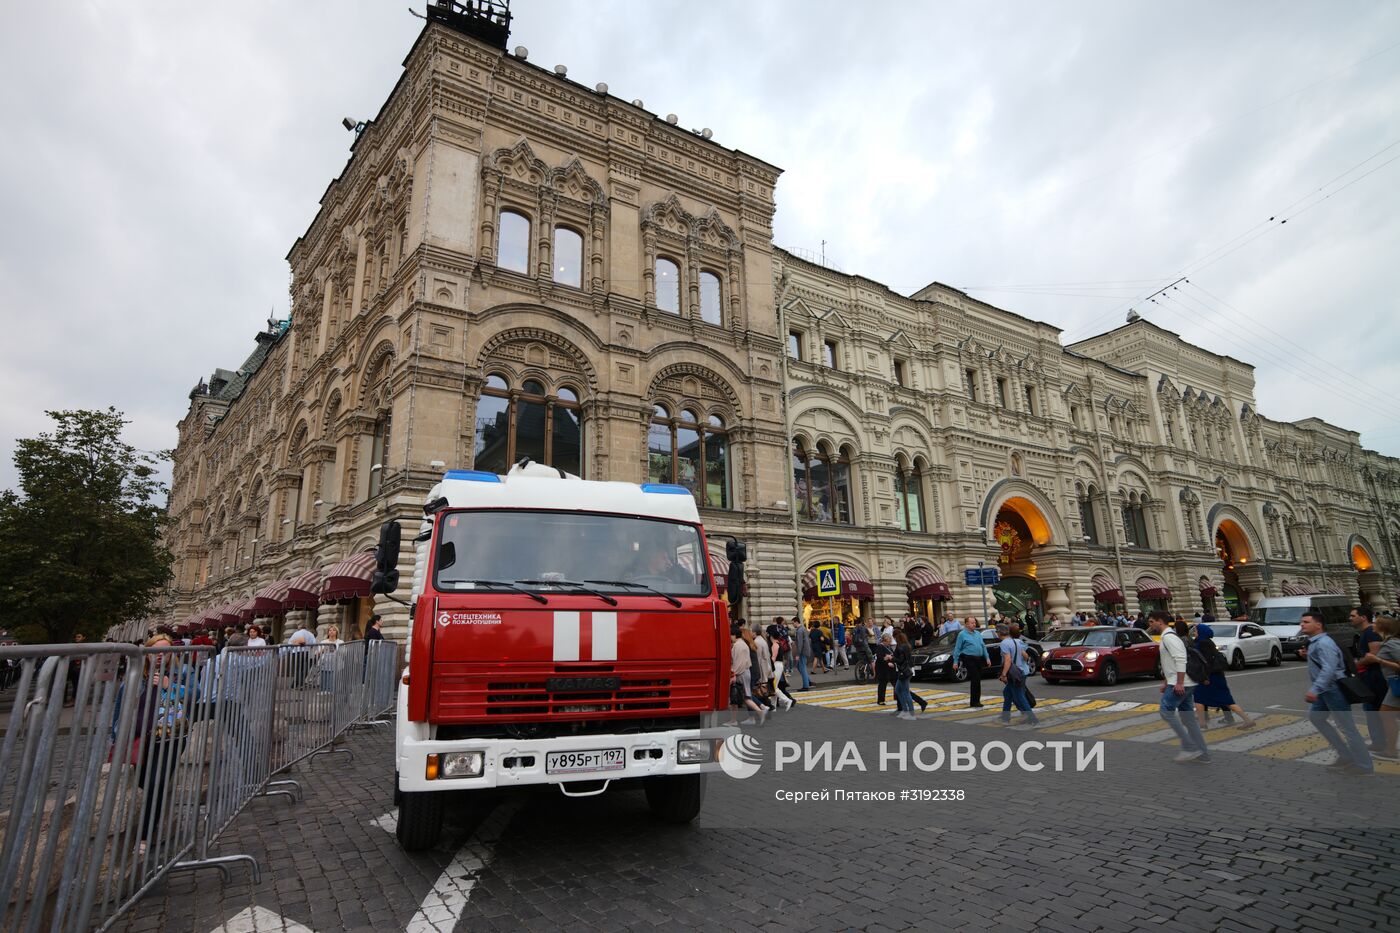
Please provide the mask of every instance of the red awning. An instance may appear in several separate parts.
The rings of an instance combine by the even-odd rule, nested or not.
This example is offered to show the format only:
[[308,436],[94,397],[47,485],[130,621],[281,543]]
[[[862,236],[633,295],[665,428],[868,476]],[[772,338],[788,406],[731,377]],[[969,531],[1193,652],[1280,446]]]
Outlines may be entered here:
[[199,613],[194,624],[211,625],[218,625],[222,624],[221,617],[221,611],[222,607],[215,606],[206,609]]
[[1207,581],[1200,582],[1200,595],[1204,598],[1211,598],[1218,596],[1218,590],[1213,584]]
[[251,597],[235,605],[240,623],[248,623],[252,622],[255,616],[255,612],[254,605],[255,599]]
[[294,578],[289,582],[287,592],[282,601],[282,607],[284,611],[313,609],[320,605],[323,575],[319,569],[312,569]]
[[272,583],[258,591],[247,606],[252,616],[273,616],[282,614],[285,610],[283,605],[292,581],[286,579]]
[[1172,594],[1170,589],[1164,581],[1152,575],[1144,575],[1137,580],[1136,584],[1137,594],[1140,599],[1149,599],[1153,600],[1170,599]]
[[921,600],[925,599],[942,600],[951,599],[951,591],[946,581],[934,570],[927,568],[919,567],[910,571],[906,578],[907,598]]
[[1304,582],[1287,582],[1283,583],[1281,588],[1284,595],[1289,596],[1300,596],[1317,595],[1318,591],[1310,585]]
[[218,614],[215,620],[224,625],[238,625],[241,621],[238,611],[238,605],[230,603],[216,610]]
[[1090,581],[1096,603],[1119,604],[1124,602],[1122,589],[1115,581],[1103,574],[1095,574]]
[[377,566],[375,554],[372,550],[347,557],[326,571],[320,594],[322,603],[345,599],[369,597],[371,577]]
[[[874,599],[873,584],[863,572],[849,565],[839,564],[840,596],[861,599]],[[804,599],[816,599],[817,580],[815,567],[807,571],[802,578],[802,594]]]

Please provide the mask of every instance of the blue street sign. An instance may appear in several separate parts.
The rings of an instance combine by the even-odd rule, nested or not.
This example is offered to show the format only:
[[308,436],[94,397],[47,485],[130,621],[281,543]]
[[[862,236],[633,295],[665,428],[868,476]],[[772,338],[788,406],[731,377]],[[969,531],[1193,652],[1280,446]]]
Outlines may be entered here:
[[995,567],[985,567],[983,568],[966,568],[964,574],[965,584],[969,586],[992,586],[999,583],[999,569]]

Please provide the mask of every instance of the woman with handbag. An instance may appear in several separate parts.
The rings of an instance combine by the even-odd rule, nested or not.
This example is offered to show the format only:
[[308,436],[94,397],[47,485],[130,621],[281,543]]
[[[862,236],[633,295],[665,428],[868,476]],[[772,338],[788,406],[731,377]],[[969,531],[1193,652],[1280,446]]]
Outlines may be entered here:
[[758,717],[751,716],[740,723],[731,719],[730,725],[745,725],[762,724],[765,717],[765,710],[753,699],[751,685],[752,659],[749,647],[742,635],[744,627],[736,623],[731,625],[731,671],[730,704],[731,708],[745,708]]
[[1194,686],[1193,698],[1196,705],[1196,713],[1202,729],[1208,728],[1209,709],[1220,709],[1228,716],[1232,713],[1240,718],[1237,728],[1244,730],[1253,729],[1257,724],[1236,702],[1229,688],[1225,672],[1228,667],[1228,661],[1213,642],[1213,629],[1208,623],[1202,622],[1195,626],[1196,635],[1195,644],[1210,666],[1211,674],[1208,682]]
[[1397,718],[1400,714],[1400,621],[1389,615],[1379,615],[1374,622],[1375,630],[1383,639],[1376,652],[1367,656],[1366,661],[1379,667],[1386,683],[1387,689],[1380,699],[1380,716],[1385,738],[1384,746],[1379,751],[1372,749],[1372,756],[1391,761],[1400,760],[1397,754],[1397,738],[1400,731],[1397,727]]
[[902,719],[913,720],[917,718],[913,711],[914,703],[919,703],[922,713],[927,707],[927,702],[911,691],[910,686],[912,678],[912,652],[909,638],[903,630],[897,630],[895,634],[896,644],[892,655],[896,673],[895,694],[898,708],[897,717]]

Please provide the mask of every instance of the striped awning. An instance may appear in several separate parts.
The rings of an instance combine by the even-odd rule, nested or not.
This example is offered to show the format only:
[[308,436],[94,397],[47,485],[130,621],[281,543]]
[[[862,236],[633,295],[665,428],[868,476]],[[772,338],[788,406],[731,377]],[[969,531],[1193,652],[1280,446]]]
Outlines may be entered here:
[[273,583],[259,590],[251,600],[249,608],[254,616],[273,616],[282,614],[285,610],[284,605],[291,583],[291,579],[285,579]]
[[1172,594],[1170,588],[1164,581],[1151,574],[1139,577],[1136,583],[1137,594],[1140,599],[1150,599],[1155,600],[1170,599]]
[[[861,599],[874,599],[873,584],[863,572],[849,565],[839,564],[840,596]],[[817,599],[817,577],[815,567],[803,574],[802,581],[802,594],[804,599]]]
[[252,597],[234,605],[239,618],[240,623],[247,623],[252,622],[255,617],[254,598]]
[[238,604],[234,603],[230,603],[219,608],[218,613],[217,621],[225,625],[238,625],[241,621]]
[[1284,595],[1291,596],[1300,596],[1317,595],[1319,591],[1314,588],[1305,582],[1299,581],[1283,583],[1281,588]]
[[1342,596],[1346,595],[1343,590],[1338,587],[1332,586],[1322,591],[1325,595]]
[[906,577],[906,587],[907,597],[911,599],[920,599],[946,600],[951,598],[951,591],[946,581],[935,571],[929,568],[920,567],[910,570]]
[[376,557],[374,551],[366,551],[343,559],[326,571],[320,594],[321,602],[330,602],[344,599],[369,597],[371,578],[377,566]]
[[1218,589],[1214,584],[1207,580],[1201,580],[1199,590],[1201,597],[1206,598],[1216,597],[1218,594]]
[[1115,604],[1124,602],[1122,589],[1117,583],[1105,574],[1095,574],[1090,581],[1096,603]]
[[289,582],[287,592],[281,601],[285,611],[313,609],[320,605],[323,575],[319,569],[312,569],[294,578]]

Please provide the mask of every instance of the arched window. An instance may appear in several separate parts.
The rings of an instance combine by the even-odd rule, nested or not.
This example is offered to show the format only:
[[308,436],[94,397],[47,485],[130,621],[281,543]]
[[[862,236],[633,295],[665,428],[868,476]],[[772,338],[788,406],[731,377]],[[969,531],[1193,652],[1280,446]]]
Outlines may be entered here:
[[1098,545],[1100,542],[1095,510],[1095,500],[1098,496],[1098,490],[1091,483],[1079,498],[1079,506],[1083,535],[1091,545]]
[[497,263],[499,268],[529,274],[530,220],[523,214],[509,210],[501,210],[499,220]]
[[700,308],[701,318],[704,322],[716,325],[722,325],[721,296],[721,282],[718,276],[708,271],[701,271],[700,276]]
[[553,251],[554,281],[563,284],[575,287],[582,287],[582,252],[583,244],[582,237],[574,230],[564,227],[556,227],[554,233]]
[[896,509],[897,524],[905,531],[920,532],[925,530],[922,496],[922,472],[917,461],[911,467],[902,462],[897,466],[895,479]]
[[368,487],[368,497],[372,499],[379,495],[382,488],[383,476],[386,468],[389,449],[391,422],[391,415],[387,413],[377,420],[374,427]]
[[1122,509],[1125,541],[1128,545],[1143,548],[1151,548],[1146,526],[1144,506],[1145,499],[1139,497],[1137,493],[1132,493],[1128,498],[1124,499]]
[[669,259],[658,257],[655,262],[655,277],[656,305],[659,310],[679,314],[680,310],[680,277],[678,265]]
[[794,444],[794,484],[799,520],[845,524],[851,524],[850,475],[848,450],[844,448],[838,453],[833,453],[825,442],[815,451],[809,451],[800,439]]
[[723,419],[717,415],[711,415],[701,420],[693,409],[683,408],[674,418],[665,404],[655,404],[648,432],[648,482],[680,484],[690,490],[700,506],[729,509],[728,484],[728,449],[727,430]]
[[576,388],[562,386],[551,395],[539,380],[526,379],[515,389],[502,374],[490,374],[487,378],[478,401],[474,429],[474,469],[504,474],[515,463],[525,458],[582,476],[584,420]]

